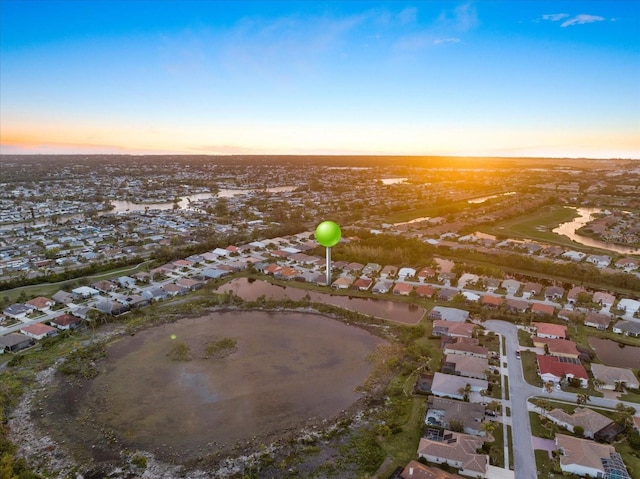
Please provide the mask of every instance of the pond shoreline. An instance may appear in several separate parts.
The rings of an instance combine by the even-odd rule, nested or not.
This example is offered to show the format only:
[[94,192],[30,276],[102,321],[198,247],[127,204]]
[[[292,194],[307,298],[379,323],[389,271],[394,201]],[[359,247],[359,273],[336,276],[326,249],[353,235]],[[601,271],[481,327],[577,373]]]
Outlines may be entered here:
[[[302,428],[291,428],[280,432],[265,445],[266,437],[257,435],[246,441],[238,441],[231,449],[221,456],[208,456],[205,452],[192,460],[182,463],[178,460],[173,461],[166,455],[156,455],[147,451],[135,451],[147,458],[146,478],[178,477],[191,478],[205,478],[228,477],[258,463],[265,454],[281,455],[297,443],[300,437],[319,434],[351,418],[359,416],[380,400],[386,379],[376,384],[347,408],[331,418],[318,418]],[[61,478],[73,471],[84,469],[88,479],[93,471],[98,474],[115,473],[114,478],[126,477],[137,469],[129,463],[134,451],[121,451],[103,463],[90,463],[81,458],[77,459],[75,448],[70,441],[56,441],[48,431],[41,430],[43,425],[37,415],[44,416],[43,402],[51,392],[49,388],[56,379],[56,367],[52,367],[38,374],[36,383],[29,389],[13,412],[10,421],[12,441],[18,445],[20,454],[41,470],[45,469],[53,471]],[[311,314],[337,321],[345,325],[363,326],[363,330],[371,333],[370,329],[378,329],[380,325],[347,320],[322,313],[305,307],[304,314]],[[124,326],[120,326],[115,331],[111,331],[103,338],[113,345],[133,333]],[[228,312],[257,311],[253,309],[225,305],[220,307],[208,308],[206,312],[200,312],[196,315]],[[137,329],[133,334],[155,327],[171,325],[182,319],[192,319],[192,315],[184,315],[180,318],[169,318],[158,324],[147,323]],[[276,311],[302,313],[301,309],[283,309]],[[201,470],[202,466],[206,466],[206,472]],[[264,310],[271,314],[275,310]]]

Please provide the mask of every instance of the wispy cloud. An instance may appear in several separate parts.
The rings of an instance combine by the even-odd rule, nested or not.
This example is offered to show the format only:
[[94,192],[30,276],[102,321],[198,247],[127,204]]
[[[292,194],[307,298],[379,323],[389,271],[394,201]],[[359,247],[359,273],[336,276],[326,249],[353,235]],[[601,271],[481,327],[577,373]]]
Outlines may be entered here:
[[398,21],[399,20],[401,24],[405,24],[414,23],[417,18],[417,8],[413,7],[403,9],[397,16]]
[[460,43],[462,39],[454,37],[449,37],[451,38],[438,38],[433,41],[433,44],[439,45],[437,44],[456,43]]
[[554,14],[546,14],[541,17],[545,20],[547,20],[554,21],[555,22],[571,16],[570,14],[564,13],[558,13]]
[[584,14],[580,14],[570,19],[565,21],[561,25],[561,27],[565,27],[573,25],[578,25],[591,23],[603,21],[606,19],[600,16],[594,15]]
[[580,14],[573,16],[569,14],[565,13],[556,13],[552,14],[544,14],[541,19],[554,22],[564,21],[559,25],[564,28],[569,26],[586,24],[603,21],[606,19],[602,16],[587,14]]

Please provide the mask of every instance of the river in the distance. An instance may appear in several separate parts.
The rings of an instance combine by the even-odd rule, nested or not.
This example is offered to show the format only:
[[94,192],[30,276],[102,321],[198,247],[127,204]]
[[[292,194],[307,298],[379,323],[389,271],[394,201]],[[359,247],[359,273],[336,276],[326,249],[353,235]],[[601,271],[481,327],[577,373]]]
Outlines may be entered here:
[[585,236],[580,235],[575,231],[588,223],[592,218],[592,214],[597,214],[602,212],[600,208],[570,207],[576,210],[579,216],[570,221],[561,224],[551,231],[554,233],[567,236],[572,240],[583,245],[607,250],[623,254],[631,254],[640,255],[640,248],[634,247],[629,247],[606,242]]

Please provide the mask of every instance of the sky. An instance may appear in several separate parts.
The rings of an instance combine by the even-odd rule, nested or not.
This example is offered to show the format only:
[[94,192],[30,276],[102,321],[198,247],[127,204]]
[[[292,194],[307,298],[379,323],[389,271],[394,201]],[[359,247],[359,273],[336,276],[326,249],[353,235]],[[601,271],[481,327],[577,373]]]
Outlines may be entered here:
[[640,159],[640,1],[611,0],[599,1],[285,1],[0,0],[0,153],[261,154],[339,154],[629,158]]

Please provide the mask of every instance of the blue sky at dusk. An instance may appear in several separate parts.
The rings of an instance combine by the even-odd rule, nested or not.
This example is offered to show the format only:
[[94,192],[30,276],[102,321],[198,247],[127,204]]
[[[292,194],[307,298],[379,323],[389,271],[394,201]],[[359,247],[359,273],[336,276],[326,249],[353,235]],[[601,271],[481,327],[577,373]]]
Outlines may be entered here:
[[1,0],[0,5],[0,153],[100,153],[271,154],[375,154],[640,158],[640,1],[487,1],[465,2],[435,1],[334,1],[105,1]]

